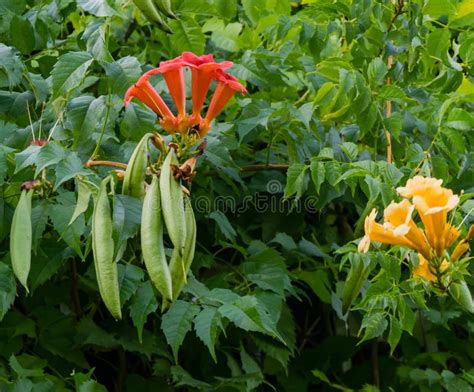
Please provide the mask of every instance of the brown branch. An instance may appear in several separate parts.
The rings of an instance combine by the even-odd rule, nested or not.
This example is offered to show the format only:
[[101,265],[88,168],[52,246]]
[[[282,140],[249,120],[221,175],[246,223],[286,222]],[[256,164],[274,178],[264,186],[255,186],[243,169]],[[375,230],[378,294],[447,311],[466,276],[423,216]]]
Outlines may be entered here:
[[117,167],[123,169],[127,169],[127,164],[122,163],[118,162],[109,161],[97,160],[89,160],[83,165],[87,168],[89,168],[95,166],[102,166]]

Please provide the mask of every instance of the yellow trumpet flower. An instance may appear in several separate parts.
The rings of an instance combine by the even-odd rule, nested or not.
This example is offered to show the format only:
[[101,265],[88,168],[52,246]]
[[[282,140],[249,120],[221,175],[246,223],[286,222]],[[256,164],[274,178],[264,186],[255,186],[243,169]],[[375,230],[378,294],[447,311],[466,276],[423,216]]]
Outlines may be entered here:
[[[374,208],[365,219],[364,226],[365,234],[358,246],[359,252],[367,252],[372,241],[377,241],[385,244],[398,245],[410,248],[418,252],[420,261],[418,267],[414,269],[413,276],[419,276],[431,282],[440,278],[439,273],[444,271],[449,265],[448,260],[454,262],[463,256],[469,249],[469,242],[474,236],[474,227],[470,228],[467,236],[457,244],[449,257],[445,252],[453,246],[460,236],[459,229],[448,223],[448,213],[458,205],[460,200],[458,195],[453,194],[452,190],[442,187],[442,180],[434,178],[417,176],[408,180],[405,186],[396,188],[399,195],[405,198],[400,202],[391,202],[384,211],[384,224],[375,222],[377,212]],[[416,209],[423,227],[417,225],[413,218],[413,214]],[[432,271],[437,271],[436,275]]]

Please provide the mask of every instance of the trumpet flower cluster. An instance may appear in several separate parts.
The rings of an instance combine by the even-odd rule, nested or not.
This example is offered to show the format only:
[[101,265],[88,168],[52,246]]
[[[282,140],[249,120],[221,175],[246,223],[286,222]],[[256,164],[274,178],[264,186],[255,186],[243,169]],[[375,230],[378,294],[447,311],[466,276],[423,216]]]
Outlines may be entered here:
[[[208,133],[212,121],[222,110],[236,92],[247,93],[245,88],[235,77],[224,71],[231,66],[233,62],[225,61],[219,63],[215,62],[212,54],[197,56],[190,52],[186,52],[174,59],[161,62],[159,66],[147,72],[132,86],[127,91],[125,97],[125,105],[127,106],[133,98],[137,98],[157,114],[160,118],[160,124],[165,131],[172,134],[177,132],[182,134],[187,133],[190,129],[194,129],[201,139]],[[177,114],[173,113],[149,81],[150,76],[161,74],[166,82],[170,95],[175,105]],[[192,94],[192,114],[187,114],[186,109],[186,94],[184,72],[185,67],[190,68],[192,76],[191,88]],[[200,115],[212,81],[216,81],[216,87],[204,118]]]
[[[359,252],[367,252],[370,246],[371,241],[377,241],[385,244],[398,245],[413,249],[419,253],[419,266],[413,271],[413,275],[421,277],[431,282],[437,280],[449,266],[449,262],[455,262],[469,250],[469,242],[474,236],[474,226],[470,228],[466,237],[454,245],[461,235],[460,230],[448,222],[448,212],[454,209],[459,203],[459,196],[453,194],[452,190],[442,187],[442,180],[418,176],[407,181],[406,186],[397,188],[397,193],[404,198],[401,202],[392,202],[384,211],[384,224],[376,223],[377,212],[374,208],[365,220],[365,235],[360,242],[358,248]],[[422,225],[418,226],[412,218],[415,210],[421,221]]]

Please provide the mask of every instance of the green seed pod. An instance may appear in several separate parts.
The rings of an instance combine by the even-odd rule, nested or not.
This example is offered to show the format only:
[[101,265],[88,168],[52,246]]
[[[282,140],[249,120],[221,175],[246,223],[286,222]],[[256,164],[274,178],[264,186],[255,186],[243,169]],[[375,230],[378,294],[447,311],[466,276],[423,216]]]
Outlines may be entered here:
[[171,165],[177,165],[178,163],[174,150],[171,149],[162,165],[160,177],[160,181],[161,201],[164,220],[168,231],[169,236],[176,250],[182,255],[184,248],[186,236],[186,231],[184,205],[184,200],[180,182],[174,178]]
[[150,133],[146,133],[137,145],[128,163],[123,182],[122,194],[128,195],[139,198],[143,198],[144,194],[145,178],[148,156],[148,141],[153,135]]
[[470,313],[474,313],[474,302],[469,287],[465,281],[461,281],[459,282],[452,282],[449,287],[449,291],[454,300],[464,309]]
[[165,15],[171,18],[176,19],[176,16],[173,11],[172,7],[171,0],[154,0],[154,5]]
[[134,4],[136,5],[147,19],[149,21],[156,24],[160,29],[168,33],[172,32],[169,26],[158,11],[152,0],[133,0]]
[[196,241],[196,223],[189,196],[185,196],[185,217],[186,231],[187,235],[183,253],[181,257],[178,252],[174,249],[170,263],[170,270],[172,279],[173,293],[173,300],[177,299],[187,281],[187,275],[191,266],[194,257]]
[[115,319],[121,319],[121,311],[119,285],[118,280],[117,265],[114,259],[114,241],[112,236],[113,230],[110,205],[107,193],[107,185],[110,180],[109,177],[102,181],[95,203],[94,208],[92,222],[92,247],[97,280],[99,288],[100,294],[107,308]]
[[371,270],[370,258],[366,255],[356,253],[351,255],[351,268],[343,288],[342,301],[342,307],[343,313],[346,313],[352,303],[357,297],[359,294],[361,289]]
[[154,176],[151,184],[145,196],[143,205],[141,223],[141,243],[143,258],[145,265],[151,280],[164,299],[167,300],[172,300],[172,284],[170,272],[164,249],[163,238],[163,224],[162,219],[159,180],[157,176]]
[[10,238],[10,253],[13,270],[18,279],[28,293],[27,280],[30,270],[31,262],[32,236],[31,207],[31,203],[33,192],[32,190],[23,190],[13,216]]

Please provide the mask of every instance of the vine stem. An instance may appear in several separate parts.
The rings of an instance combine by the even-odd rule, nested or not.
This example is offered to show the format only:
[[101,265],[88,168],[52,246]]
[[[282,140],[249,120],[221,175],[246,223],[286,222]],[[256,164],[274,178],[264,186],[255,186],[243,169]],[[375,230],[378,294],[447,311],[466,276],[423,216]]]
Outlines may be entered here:
[[[240,172],[253,172],[269,170],[280,171],[286,171],[290,165],[287,164],[254,164],[256,165],[251,165],[240,167]],[[116,167],[122,169],[127,169],[127,164],[119,162],[110,161],[102,160],[89,160],[83,165],[87,168],[95,166],[101,166]],[[203,172],[203,176],[214,176],[219,173],[216,171]]]
[[104,166],[115,167],[123,169],[127,169],[127,164],[118,162],[101,160],[89,160],[83,165],[87,168],[89,168],[95,166]]
[[103,137],[104,136],[110,113],[111,102],[111,98],[110,85],[106,103],[106,109],[104,122],[102,127],[100,135],[95,148],[89,160],[93,160],[99,153],[99,152]]
[[[384,127],[386,139],[387,141],[387,161],[388,163],[392,163],[392,151],[391,134],[389,129],[385,127]],[[392,103],[390,99],[386,99],[386,117],[387,119],[391,117],[392,113]],[[393,63],[393,56],[389,55],[387,59],[387,68],[389,72],[392,67]],[[391,85],[391,80],[390,76],[388,76],[387,81],[387,85]]]

